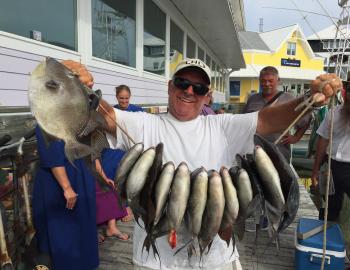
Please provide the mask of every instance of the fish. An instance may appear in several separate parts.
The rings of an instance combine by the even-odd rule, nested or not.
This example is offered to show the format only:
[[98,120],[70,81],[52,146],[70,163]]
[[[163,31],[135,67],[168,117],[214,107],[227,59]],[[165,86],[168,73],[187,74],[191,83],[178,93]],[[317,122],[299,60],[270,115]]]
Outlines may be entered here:
[[182,161],[177,168],[174,177],[171,187],[171,191],[167,207],[166,215],[168,226],[169,231],[168,236],[168,243],[173,250],[177,244],[177,232],[180,226],[184,216],[188,201],[190,192],[190,172],[186,163]]
[[224,192],[225,198],[225,206],[223,218],[220,226],[219,235],[222,240],[226,241],[228,247],[231,239],[232,239],[234,247],[235,241],[233,231],[233,225],[236,220],[238,216],[239,208],[239,203],[236,189],[234,185],[231,177],[227,168],[223,166],[220,170],[220,173],[223,185]]
[[156,212],[154,221],[154,225],[157,225],[160,219],[163,214],[170,190],[170,189],[173,179],[175,171],[175,167],[174,163],[170,161],[165,164],[164,165],[162,169],[161,173],[155,187],[155,194]]
[[240,242],[243,238],[245,230],[245,220],[252,214],[253,210],[250,210],[256,208],[252,206],[253,198],[253,192],[249,176],[246,170],[237,166],[235,166],[229,169],[229,173],[232,179],[237,192],[237,195],[239,203],[239,210],[238,215],[233,227],[233,231],[235,235],[237,235]]
[[203,215],[202,222],[203,226],[201,226],[200,232],[198,236],[199,247],[200,251],[200,259],[207,247],[209,252],[214,238],[217,234],[220,228],[225,206],[225,199],[223,186],[221,176],[217,171],[212,170],[207,174],[209,175],[208,186],[208,195],[204,213]]
[[281,222],[279,224],[277,231],[278,233],[284,230],[292,223],[296,216],[299,207],[300,195],[299,187],[298,182],[298,176],[295,174],[287,161],[276,145],[273,144],[262,137],[258,135],[254,135],[254,140],[255,144],[261,146],[265,151],[268,155],[272,161],[280,177],[280,181],[283,194],[285,201],[285,210],[283,214]]
[[163,143],[159,143],[155,149],[155,157],[152,165],[148,173],[148,177],[146,178],[146,182],[142,190],[140,196],[139,205],[142,210],[139,214],[136,206],[134,211],[135,221],[137,218],[140,215],[143,221],[145,230],[147,235],[144,241],[143,246],[143,250],[145,247],[148,253],[152,245],[154,257],[156,258],[156,254],[159,258],[159,253],[155,244],[155,240],[158,236],[153,233],[153,229],[154,221],[156,213],[156,206],[154,198],[154,193],[155,185],[158,179],[161,172],[163,156],[163,150],[164,146]]
[[193,242],[197,237],[199,233],[201,228],[203,215],[205,208],[207,199],[208,187],[208,174],[204,167],[202,167],[197,169],[191,173],[191,182],[190,195],[185,214],[185,225],[191,236],[190,241],[176,251],[175,255],[188,245],[188,252],[189,260],[192,256],[192,254],[196,252]]
[[138,159],[143,152],[144,148],[144,144],[142,143],[138,143],[134,145],[124,154],[124,155],[120,162],[119,163],[114,179],[115,186],[119,191],[123,192],[125,189],[125,182],[129,173],[131,169]]
[[146,181],[147,176],[150,169],[153,163],[155,156],[156,156],[156,152],[154,147],[150,147],[150,148],[143,152],[139,159],[136,162],[132,168],[127,178],[126,183],[126,193],[127,201],[132,204],[132,200],[136,198],[138,196],[142,189]]
[[280,222],[285,206],[285,201],[281,186],[281,183],[279,175],[274,165],[269,157],[262,147],[257,145],[254,151],[254,159],[256,167],[261,179],[265,197],[265,204],[266,212],[269,223],[269,228],[276,232]]
[[91,147],[78,141],[79,136],[85,136],[89,134],[98,127],[105,127],[106,124],[102,116],[95,110],[91,108],[91,100],[95,100],[96,96],[93,91],[80,82],[77,75],[56,60],[48,57],[38,65],[30,75],[29,88],[28,92],[30,108],[40,127],[44,132],[45,141],[48,143],[53,140],[58,139],[65,141],[64,151],[67,158],[73,165],[73,160],[81,158],[90,155],[94,152]]

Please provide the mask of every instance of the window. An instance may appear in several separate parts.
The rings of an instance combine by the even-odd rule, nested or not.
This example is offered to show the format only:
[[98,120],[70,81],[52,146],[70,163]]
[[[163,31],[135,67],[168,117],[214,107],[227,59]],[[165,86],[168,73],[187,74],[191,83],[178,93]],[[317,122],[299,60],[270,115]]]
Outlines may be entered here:
[[291,55],[295,56],[296,54],[296,43],[292,42],[288,42],[287,45],[287,55]]
[[217,90],[216,79],[216,64],[213,60],[212,64],[211,75],[211,89],[213,90]]
[[[149,54],[144,54],[144,70],[157,74],[161,75],[165,75],[165,45],[166,23],[166,16],[164,12],[160,10],[152,0],[144,0],[144,51],[149,52]],[[129,2],[127,1],[120,0],[124,2]]]
[[211,58],[207,53],[206,57],[206,61],[205,61],[208,67],[211,68]]
[[187,50],[186,57],[189,58],[195,58],[195,43],[192,39],[187,36]]
[[240,96],[240,81],[230,81],[230,96]]
[[171,20],[170,29],[170,75],[172,76],[175,69],[177,65],[183,58],[183,50],[184,32],[172,21]]
[[110,61],[121,64],[133,67],[136,67],[136,0],[125,1],[121,0],[110,1],[96,0],[92,0],[92,52],[93,56]]
[[57,1],[45,1],[41,0],[23,1],[3,0],[5,1],[1,1],[0,16],[0,30],[24,37],[30,38],[47,43],[75,51],[77,50],[76,37],[76,1],[67,0]]
[[204,61],[204,50],[199,47],[198,48],[198,56],[197,56],[200,60]]

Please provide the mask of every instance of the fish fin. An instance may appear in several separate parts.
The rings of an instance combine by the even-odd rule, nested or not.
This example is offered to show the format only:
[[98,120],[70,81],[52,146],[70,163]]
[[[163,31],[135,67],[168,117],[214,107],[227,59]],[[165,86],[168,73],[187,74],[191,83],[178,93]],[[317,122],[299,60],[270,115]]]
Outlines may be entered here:
[[78,159],[91,155],[93,152],[92,148],[90,146],[80,143],[77,141],[73,143],[66,143],[64,149],[67,160],[73,165],[73,161],[76,159]]
[[94,151],[100,154],[105,148],[109,148],[109,144],[105,134],[104,132],[98,129],[97,129],[91,133],[91,146]]
[[107,126],[106,120],[96,111],[92,110],[91,112],[90,110],[90,115],[89,119],[87,123],[80,133],[79,132],[78,137],[86,136],[99,127],[100,128],[106,128]]
[[247,213],[245,218],[251,217],[250,216],[254,213],[260,209],[261,209],[261,197],[258,195],[256,195],[249,204],[247,209]]
[[194,240],[195,239],[191,238],[190,241],[189,241],[186,243],[181,247],[174,253],[174,256],[177,254],[187,246],[191,244],[194,245],[192,244]]
[[194,253],[197,257],[197,253],[195,248],[193,244],[194,243],[192,243],[188,246],[187,251],[189,262],[190,260]]
[[231,237],[233,249],[232,253],[230,257],[232,257],[235,251],[236,247],[236,242],[235,235],[232,233]]
[[237,222],[233,224],[233,233],[238,236],[239,241],[243,241],[242,240],[244,236],[245,230],[245,220],[244,218],[240,218],[240,219],[236,221]]
[[208,249],[206,253],[204,254],[208,254],[211,248],[213,241],[212,239],[208,245]]

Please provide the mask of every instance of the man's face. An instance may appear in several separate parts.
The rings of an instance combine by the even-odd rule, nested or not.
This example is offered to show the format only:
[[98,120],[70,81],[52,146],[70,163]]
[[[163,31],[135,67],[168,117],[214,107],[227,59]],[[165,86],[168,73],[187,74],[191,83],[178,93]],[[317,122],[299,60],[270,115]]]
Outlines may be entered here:
[[273,94],[277,92],[277,88],[279,81],[278,77],[277,75],[267,74],[263,74],[265,75],[261,75],[259,79],[262,90],[264,95],[269,95]]
[[127,90],[124,90],[120,91],[118,95],[116,97],[118,101],[118,106],[119,104],[120,109],[124,110],[128,108],[129,104],[130,96],[129,92]]
[[[189,86],[187,89],[183,90],[179,88],[174,85],[171,79],[168,84],[169,104],[169,112],[177,119],[181,121],[187,121],[191,120],[195,118],[199,115],[204,104],[207,99],[205,95],[197,95],[193,90],[193,86]],[[201,73],[194,70],[188,70],[183,72],[179,72],[176,76],[177,77],[185,79],[193,83],[199,83],[207,86],[206,82]]]

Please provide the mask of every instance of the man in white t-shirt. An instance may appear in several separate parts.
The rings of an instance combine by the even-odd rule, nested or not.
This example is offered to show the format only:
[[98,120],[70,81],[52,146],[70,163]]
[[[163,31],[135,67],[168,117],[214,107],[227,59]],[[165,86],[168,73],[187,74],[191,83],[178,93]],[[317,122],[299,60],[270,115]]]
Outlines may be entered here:
[[[199,59],[186,59],[179,63],[172,79],[168,82],[169,106],[169,113],[165,115],[156,115],[140,112],[135,113],[122,111],[113,108],[102,100],[100,104],[104,109],[99,110],[108,122],[109,132],[114,136],[109,138],[111,147],[126,149],[130,147],[130,141],[116,126],[115,121],[125,127],[131,137],[137,142],[143,142],[146,148],[157,145],[160,141],[164,143],[164,149],[163,162],[173,161],[177,167],[182,160],[187,163],[191,171],[202,166],[208,170],[212,169],[219,170],[221,166],[231,167],[235,162],[234,158],[236,154],[253,153],[253,135],[257,133],[265,135],[285,129],[288,125],[299,114],[293,110],[304,98],[299,98],[279,106],[270,107],[257,112],[235,115],[227,114],[200,116],[201,110],[210,91],[210,68]],[[204,255],[201,262],[193,256],[190,264],[185,249],[174,256],[174,252],[169,245],[165,236],[156,240],[161,262],[154,257],[151,250],[149,254],[141,249],[146,235],[144,230],[135,224],[133,243],[134,247],[133,252],[133,261],[136,269],[201,269],[222,270],[241,269],[237,251],[232,254],[233,248],[231,243],[229,247],[217,235],[213,242],[209,253]],[[180,247],[190,239],[183,227],[178,234],[178,243],[176,247]],[[321,104],[329,99],[325,98]]]

